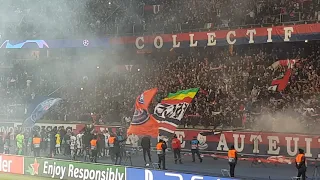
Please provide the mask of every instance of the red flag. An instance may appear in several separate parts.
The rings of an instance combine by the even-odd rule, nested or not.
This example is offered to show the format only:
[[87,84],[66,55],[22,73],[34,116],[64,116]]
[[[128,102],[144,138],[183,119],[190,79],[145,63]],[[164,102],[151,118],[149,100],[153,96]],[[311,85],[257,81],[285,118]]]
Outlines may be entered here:
[[149,135],[153,137],[158,137],[159,133],[159,125],[158,123],[153,116],[149,114],[148,109],[149,106],[153,98],[157,92],[157,88],[154,88],[143,92],[142,94],[137,97],[135,105],[135,110],[131,124],[127,132],[127,134],[143,135]]

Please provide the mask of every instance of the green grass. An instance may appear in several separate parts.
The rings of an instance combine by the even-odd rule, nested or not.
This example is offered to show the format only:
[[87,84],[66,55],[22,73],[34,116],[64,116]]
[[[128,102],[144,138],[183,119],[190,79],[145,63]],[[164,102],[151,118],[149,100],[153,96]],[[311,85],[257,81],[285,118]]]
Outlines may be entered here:
[[0,180],[44,180],[42,179],[48,180],[52,178],[41,177],[37,176],[19,175],[14,174],[0,173],[0,174]]

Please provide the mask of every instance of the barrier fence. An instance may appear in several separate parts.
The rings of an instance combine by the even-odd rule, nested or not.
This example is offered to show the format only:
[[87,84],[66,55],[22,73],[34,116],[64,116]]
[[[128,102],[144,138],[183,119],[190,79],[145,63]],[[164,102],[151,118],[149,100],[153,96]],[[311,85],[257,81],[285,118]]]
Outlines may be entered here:
[[[304,134],[282,133],[261,132],[247,131],[225,131],[220,134],[203,136],[203,132],[211,132],[207,130],[189,129],[177,129],[176,134],[180,140],[182,149],[186,151],[190,149],[190,141],[196,136],[200,143],[199,148],[201,152],[211,155],[217,154],[221,154],[225,155],[230,145],[234,145],[236,150],[241,154],[248,156],[259,156],[267,158],[268,157],[278,156],[279,163],[289,163],[296,155],[299,148],[304,148],[306,157],[311,159],[320,158],[319,146],[320,138],[318,135]],[[35,127],[40,131],[42,129],[49,131],[55,127],[63,127],[66,129],[70,129],[77,133],[86,126],[83,124],[61,124],[37,123]],[[0,132],[5,133],[11,132],[13,140],[17,130],[18,131],[29,131],[31,130],[22,128],[21,123],[8,123],[4,122],[0,124]],[[108,130],[110,132],[117,132],[121,127],[117,126],[95,125],[95,130],[100,131]],[[133,137],[130,134],[127,139],[128,140],[127,144],[131,144],[135,143],[139,145],[141,137]],[[153,137],[152,144],[155,145],[159,139]],[[167,141],[170,149],[170,137],[169,137],[163,139]],[[275,161],[273,157],[272,161]]]
[[55,179],[78,180],[231,180],[231,178],[223,178],[210,176],[206,176],[182,173],[147,169],[129,167],[123,166],[119,166],[107,164],[89,163],[73,161],[53,159],[49,158],[40,158],[20,156],[0,154],[0,172],[43,177],[47,177]]

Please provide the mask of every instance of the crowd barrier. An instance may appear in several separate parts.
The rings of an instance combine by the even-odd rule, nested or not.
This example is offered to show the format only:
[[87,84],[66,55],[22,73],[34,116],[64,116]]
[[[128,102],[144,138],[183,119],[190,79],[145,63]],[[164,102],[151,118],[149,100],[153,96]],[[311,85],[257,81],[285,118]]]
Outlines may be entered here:
[[231,178],[224,178],[198,175],[174,172],[156,170],[130,167],[106,164],[91,163],[72,161],[48,158],[40,158],[21,156],[0,154],[0,172],[33,176],[46,177],[55,179],[74,180],[231,180]]

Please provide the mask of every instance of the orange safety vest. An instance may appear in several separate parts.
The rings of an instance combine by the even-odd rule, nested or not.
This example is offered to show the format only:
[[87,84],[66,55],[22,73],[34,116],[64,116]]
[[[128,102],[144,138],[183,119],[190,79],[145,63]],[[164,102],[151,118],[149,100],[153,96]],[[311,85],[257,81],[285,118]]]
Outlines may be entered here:
[[97,148],[97,141],[99,140],[93,139],[90,141],[91,147],[91,149],[94,150]]
[[115,137],[109,137],[108,142],[110,147],[114,147]]
[[236,154],[236,150],[232,149],[233,150],[229,150],[228,153],[228,158],[229,162],[235,162]]
[[299,164],[302,162],[302,158],[304,157],[304,154],[298,154],[295,159],[296,163]]
[[163,151],[162,147],[163,143],[161,142],[159,142],[156,147],[157,154],[163,154]]
[[39,148],[40,146],[41,139],[42,138],[37,137],[33,138],[33,144],[35,148]]

